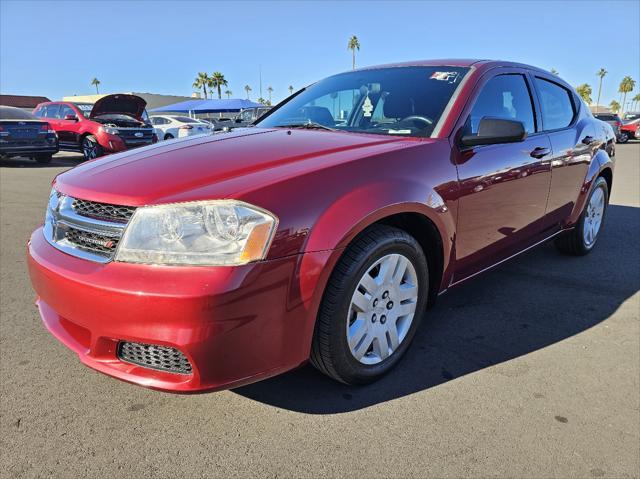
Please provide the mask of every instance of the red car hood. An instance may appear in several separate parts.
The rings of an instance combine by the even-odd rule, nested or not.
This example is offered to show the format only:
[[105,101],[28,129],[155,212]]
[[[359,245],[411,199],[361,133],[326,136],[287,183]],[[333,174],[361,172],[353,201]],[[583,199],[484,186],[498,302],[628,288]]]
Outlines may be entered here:
[[90,116],[91,118],[102,115],[113,114],[122,114],[131,116],[141,121],[146,105],[146,101],[142,98],[135,95],[125,94],[112,94],[100,98],[94,105],[91,111]]
[[241,198],[243,193],[295,176],[344,162],[434,140],[401,138],[322,131],[247,128],[226,133],[167,142],[113,155],[83,164],[57,177],[55,185],[58,190],[70,196],[95,201],[133,206],[217,198]]

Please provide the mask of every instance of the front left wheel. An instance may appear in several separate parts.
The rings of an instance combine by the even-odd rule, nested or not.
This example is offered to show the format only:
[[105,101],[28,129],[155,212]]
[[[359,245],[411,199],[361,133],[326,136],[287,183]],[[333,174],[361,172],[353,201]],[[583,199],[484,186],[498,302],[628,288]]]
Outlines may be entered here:
[[103,148],[99,143],[96,137],[92,135],[86,135],[82,140],[81,146],[85,161],[86,160],[91,160],[99,157],[103,155]]
[[425,309],[428,292],[428,266],[426,257],[418,242],[406,232],[391,226],[379,225],[371,228],[365,232],[347,249],[338,263],[327,285],[317,320],[312,347],[311,362],[320,371],[341,382],[348,384],[364,384],[377,380],[396,366],[410,345]]

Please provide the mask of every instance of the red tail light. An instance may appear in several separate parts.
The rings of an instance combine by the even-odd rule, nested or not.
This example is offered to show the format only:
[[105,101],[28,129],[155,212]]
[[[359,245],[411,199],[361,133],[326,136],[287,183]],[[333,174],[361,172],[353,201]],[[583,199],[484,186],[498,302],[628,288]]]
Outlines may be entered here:
[[191,125],[186,125],[182,126],[178,129],[184,130],[188,130],[193,129],[193,126]]
[[621,127],[622,126],[622,122],[618,121],[617,120],[616,125],[617,127]]

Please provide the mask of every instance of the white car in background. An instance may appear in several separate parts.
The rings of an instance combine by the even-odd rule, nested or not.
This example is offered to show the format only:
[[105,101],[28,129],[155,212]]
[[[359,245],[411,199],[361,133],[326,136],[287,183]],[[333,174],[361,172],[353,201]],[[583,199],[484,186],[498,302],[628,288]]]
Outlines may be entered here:
[[200,120],[185,116],[169,115],[154,115],[149,118],[154,128],[159,131],[158,140],[166,140],[176,138],[182,138],[195,135],[210,133],[212,129],[209,124]]

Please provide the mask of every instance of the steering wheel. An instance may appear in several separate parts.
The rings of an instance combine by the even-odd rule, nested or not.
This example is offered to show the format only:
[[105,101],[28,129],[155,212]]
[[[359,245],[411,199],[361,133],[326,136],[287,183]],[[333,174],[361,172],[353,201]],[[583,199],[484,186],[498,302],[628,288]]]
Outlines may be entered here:
[[426,124],[425,128],[426,127],[430,126],[433,124],[433,120],[427,117],[416,115],[411,115],[406,117],[405,117],[399,122],[414,121],[418,121]]

